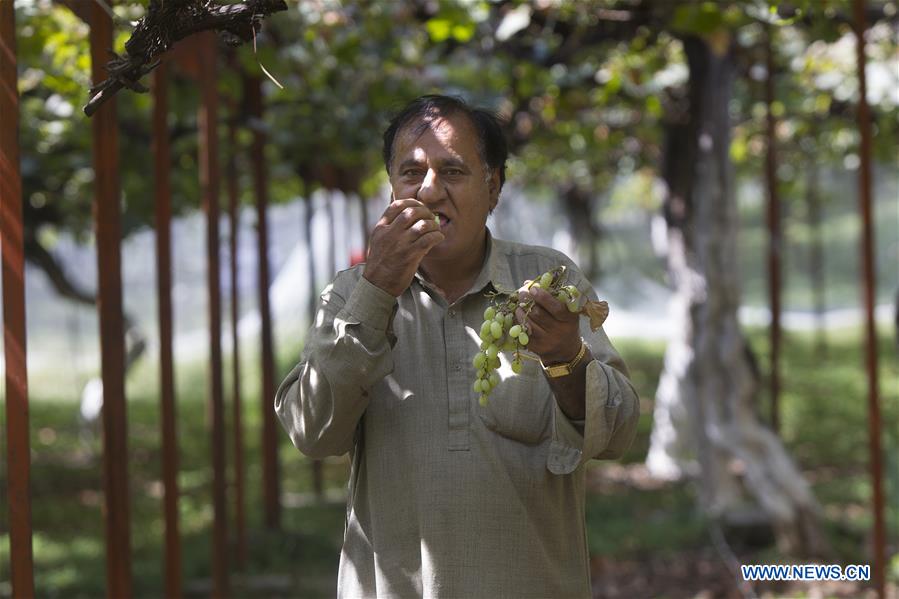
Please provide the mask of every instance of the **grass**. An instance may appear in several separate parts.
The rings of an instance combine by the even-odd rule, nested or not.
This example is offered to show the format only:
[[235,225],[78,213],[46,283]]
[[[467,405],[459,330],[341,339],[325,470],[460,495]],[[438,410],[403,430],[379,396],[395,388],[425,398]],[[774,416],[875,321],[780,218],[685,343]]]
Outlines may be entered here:
[[[865,564],[871,519],[867,464],[865,384],[859,331],[832,332],[826,357],[816,355],[812,335],[787,334],[783,354],[782,435],[824,507],[826,532],[840,562]],[[32,497],[36,587],[40,597],[97,597],[105,593],[105,563],[101,501],[101,445],[98,428],[79,424],[75,402],[46,398],[32,402]],[[249,387],[256,377],[248,365],[244,403],[247,461],[248,564],[231,569],[234,596],[333,597],[345,508],[340,501],[311,501],[310,465],[281,434],[280,453],[284,495],[291,500],[284,511],[282,532],[267,531],[262,524],[259,455],[259,403]],[[688,483],[656,487],[613,483],[587,496],[587,520],[590,550],[595,559],[641,560],[651,556],[671,556],[709,546],[708,522],[697,509]],[[180,516],[185,588],[189,596],[208,595],[211,550],[211,449],[203,390],[204,368],[179,365],[178,401]],[[163,594],[163,536],[159,418],[155,389],[146,373],[134,377],[146,385],[139,391],[132,388],[128,408],[129,470],[132,504],[132,556],[135,597],[157,597]],[[885,333],[880,339],[881,395],[889,513],[888,537],[895,552],[899,535],[899,426],[899,368],[894,341]],[[620,463],[593,463],[591,477],[642,463],[648,446],[652,401],[664,351],[663,344],[622,341],[616,344],[628,363],[644,405],[636,442]],[[348,468],[345,458],[325,461],[325,487],[337,495],[345,485]],[[8,538],[0,538],[0,595],[9,595]],[[768,370],[765,331],[750,331],[750,341],[758,355],[763,373]],[[755,555],[755,559],[786,560],[771,546]],[[767,414],[767,398],[761,393],[760,413]],[[277,369],[285,373],[295,353]],[[892,580],[899,579],[896,565]]]

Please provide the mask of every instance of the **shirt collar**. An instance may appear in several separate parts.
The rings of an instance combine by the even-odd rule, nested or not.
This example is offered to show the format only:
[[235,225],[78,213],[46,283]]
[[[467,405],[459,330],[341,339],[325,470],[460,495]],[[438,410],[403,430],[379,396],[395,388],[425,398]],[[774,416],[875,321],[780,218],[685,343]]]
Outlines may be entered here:
[[514,290],[518,288],[512,278],[508,260],[505,241],[494,239],[488,227],[487,232],[487,257],[480,273],[471,287],[471,292],[475,293],[479,292],[490,283],[495,290]]
[[[512,278],[507,255],[506,242],[493,237],[488,227],[487,230],[487,255],[480,272],[466,295],[478,294],[488,285],[492,285],[494,290],[515,290],[519,287]],[[414,277],[423,287],[430,289],[430,285],[417,270]]]

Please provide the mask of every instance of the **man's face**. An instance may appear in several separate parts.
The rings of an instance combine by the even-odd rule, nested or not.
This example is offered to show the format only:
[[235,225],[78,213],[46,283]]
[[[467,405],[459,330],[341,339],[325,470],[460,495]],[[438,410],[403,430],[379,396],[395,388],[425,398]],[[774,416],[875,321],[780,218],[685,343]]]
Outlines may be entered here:
[[478,149],[477,133],[468,118],[463,113],[433,120],[424,127],[421,121],[414,121],[401,129],[395,138],[390,175],[390,182],[396,199],[417,198],[439,217],[442,231],[446,238],[426,255],[427,260],[454,260],[480,250],[479,243],[483,243],[488,212],[497,204],[499,189],[499,175],[496,169],[489,177]]

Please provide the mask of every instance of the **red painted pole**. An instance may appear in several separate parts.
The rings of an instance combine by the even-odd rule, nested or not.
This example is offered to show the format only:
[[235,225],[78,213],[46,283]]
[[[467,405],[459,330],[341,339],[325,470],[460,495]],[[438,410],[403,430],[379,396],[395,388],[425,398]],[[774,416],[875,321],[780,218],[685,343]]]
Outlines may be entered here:
[[[103,437],[104,509],[106,532],[107,596],[114,599],[131,596],[130,501],[129,497],[126,406],[124,385],[125,353],[123,322],[120,242],[121,238],[117,116],[115,98],[100,107],[92,119],[93,135],[93,157],[95,177],[94,215],[98,265],[98,307],[101,349],[101,372],[103,387]],[[112,20],[99,4],[91,3],[90,45],[93,83],[106,78],[105,66],[112,46]]]
[[[258,276],[259,307],[261,319],[262,369],[262,414],[263,490],[264,520],[267,528],[276,529],[280,528],[280,492],[278,458],[278,440],[274,409],[274,371],[273,342],[269,296],[268,233],[267,222],[267,178],[264,153],[266,138],[265,133],[257,128],[253,130],[252,157],[252,171],[256,201],[258,228],[258,255],[259,259]],[[261,82],[260,78],[247,78],[245,82],[249,111],[257,122],[262,120],[263,110],[262,103]]]
[[153,138],[154,142],[157,276],[160,352],[160,396],[162,459],[164,494],[165,542],[165,582],[166,596],[172,598],[181,597],[181,555],[178,513],[178,452],[172,347],[171,258],[170,226],[171,222],[170,151],[168,122],[168,64],[164,61],[154,72]]
[[17,62],[13,0],[0,0],[0,244],[2,248],[2,288],[6,397],[6,436],[7,492],[10,544],[10,576],[12,596],[29,598],[34,596],[31,509],[30,502],[30,459],[29,414],[27,381],[22,194],[18,138],[18,117]]
[[200,75],[201,101],[199,116],[199,154],[201,191],[203,208],[207,221],[207,244],[210,362],[209,402],[212,419],[213,506],[214,513],[212,559],[213,597],[223,597],[228,595],[228,581],[225,446],[225,434],[221,337],[221,303],[219,249],[219,178],[217,124],[218,101],[216,67],[217,53],[217,38],[211,32],[205,32],[202,47],[202,66]]
[[774,432],[779,430],[780,353],[781,343],[781,253],[783,242],[781,230],[780,201],[778,189],[776,142],[776,118],[771,108],[775,100],[774,79],[775,70],[772,27],[768,25],[766,32],[766,59],[767,75],[765,81],[765,99],[767,108],[766,121],[766,131],[767,147],[765,165],[766,182],[768,191],[767,216],[767,223],[769,235],[768,258],[769,303],[771,315],[770,332],[770,384],[771,406],[771,425]]
[[886,560],[883,486],[882,475],[883,471],[881,437],[881,421],[877,373],[878,365],[876,326],[874,316],[875,286],[874,248],[874,234],[872,225],[871,168],[872,146],[871,119],[866,96],[866,81],[865,32],[867,28],[864,0],[854,0],[853,5],[857,41],[856,50],[859,85],[858,125],[861,136],[859,183],[859,201],[862,220],[862,266],[864,295],[863,299],[866,318],[866,341],[865,348],[868,390],[869,458],[873,486],[872,505],[874,520],[873,543],[873,578],[879,597],[885,597],[885,582],[884,573]]
[[240,364],[239,324],[238,241],[239,220],[238,201],[239,190],[238,186],[236,156],[238,149],[236,130],[236,114],[233,114],[228,127],[228,138],[229,154],[227,170],[227,183],[229,203],[230,238],[231,321],[232,337],[232,418],[234,453],[234,487],[236,554],[237,563],[241,568],[245,566],[247,557],[246,544],[244,473],[244,453]]

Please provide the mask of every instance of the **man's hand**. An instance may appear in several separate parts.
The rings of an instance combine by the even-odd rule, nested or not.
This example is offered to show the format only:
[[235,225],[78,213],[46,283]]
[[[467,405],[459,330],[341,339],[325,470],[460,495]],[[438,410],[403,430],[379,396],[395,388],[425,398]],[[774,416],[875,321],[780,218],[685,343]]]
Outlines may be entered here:
[[545,364],[569,362],[574,359],[580,349],[579,315],[568,310],[566,306],[542,288],[532,288],[528,291],[527,284],[519,290],[519,302],[529,298],[534,299],[534,304],[528,315],[522,307],[516,308],[516,319],[525,326],[529,337],[527,349],[537,354]]
[[409,285],[421,261],[431,248],[442,242],[445,238],[434,218],[434,214],[419,201],[409,198],[391,202],[376,225],[370,238],[369,252],[363,274],[367,280],[395,297],[399,297]]

